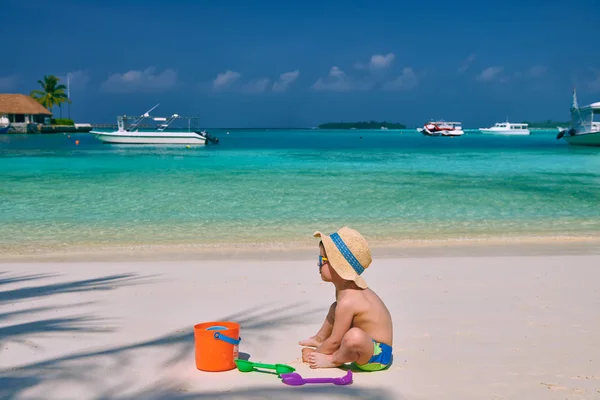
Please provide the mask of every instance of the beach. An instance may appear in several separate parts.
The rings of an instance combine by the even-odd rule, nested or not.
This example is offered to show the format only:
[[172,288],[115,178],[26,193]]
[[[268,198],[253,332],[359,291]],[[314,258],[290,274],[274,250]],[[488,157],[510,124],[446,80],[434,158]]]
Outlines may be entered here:
[[[2,1],[2,30],[13,34],[3,42],[4,63],[0,64],[0,400],[338,400],[361,399],[388,400],[600,400],[600,53],[597,48],[600,0],[573,5],[565,2],[526,3],[424,2],[167,2],[21,1]],[[359,363],[312,370],[352,359]],[[315,355],[298,343],[318,345]],[[292,369],[301,376],[278,376]],[[561,20],[576,27],[562,30]],[[320,379],[296,386],[300,379]]]
[[[597,169],[600,164],[596,150],[571,148],[556,140],[554,132],[543,132],[520,138],[489,137],[470,133],[457,140],[438,140],[409,131],[382,131],[245,130],[222,134],[220,145],[197,149],[158,147],[106,147],[88,135],[29,136],[0,140],[0,399],[418,399],[591,399],[600,396],[600,351],[597,342],[599,302],[600,224]],[[300,340],[316,334],[334,297],[333,288],[318,276],[316,230],[332,233],[344,225],[359,230],[369,242],[375,260],[363,276],[389,307],[394,323],[394,362],[389,370],[373,373],[355,372],[352,386],[314,385],[287,387],[273,374],[199,371],[194,363],[194,324],[213,321],[232,321],[241,324],[240,354],[252,361],[290,364],[304,377],[340,377],[345,370],[313,370],[301,362]]]
[[304,377],[332,377],[344,375],[343,369],[313,370],[301,362],[298,341],[316,333],[334,296],[332,285],[320,281],[313,251],[301,249],[291,252],[268,250],[215,255],[189,254],[181,259],[143,260],[110,257],[22,260],[3,260],[0,267],[0,398],[13,399],[326,399],[456,399],[475,398],[498,399],[591,399],[600,397],[600,351],[597,340],[600,293],[598,286],[600,256],[591,245],[584,256],[581,247],[560,251],[553,247],[501,251],[482,248],[477,252],[438,249],[428,255],[373,248],[374,264],[362,275],[389,307],[394,323],[394,362],[390,370],[373,373],[355,372],[352,386],[317,385],[285,386],[275,375],[233,371],[209,373],[195,369],[193,326],[204,321],[233,321],[241,324],[240,352],[252,361],[290,364]]

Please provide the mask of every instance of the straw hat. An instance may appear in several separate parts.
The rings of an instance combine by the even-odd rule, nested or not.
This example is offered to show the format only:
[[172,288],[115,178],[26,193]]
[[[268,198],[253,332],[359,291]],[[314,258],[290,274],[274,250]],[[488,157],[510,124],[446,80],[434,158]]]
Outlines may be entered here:
[[372,261],[371,254],[367,242],[359,232],[353,229],[347,227],[343,227],[335,233],[328,235],[318,231],[314,233],[314,237],[320,237],[323,243],[328,260],[333,269],[344,279],[354,281],[358,287],[365,289],[368,287],[365,281],[360,275],[368,268]]

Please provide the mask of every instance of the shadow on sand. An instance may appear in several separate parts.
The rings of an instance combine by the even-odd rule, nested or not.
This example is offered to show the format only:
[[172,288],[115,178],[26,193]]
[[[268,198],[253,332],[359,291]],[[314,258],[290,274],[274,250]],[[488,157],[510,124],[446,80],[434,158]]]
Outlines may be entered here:
[[[25,308],[13,311],[6,311],[2,309],[9,304],[13,306],[28,300],[35,300],[65,293],[81,293],[89,291],[103,291],[114,290],[128,285],[148,283],[148,281],[137,277],[133,274],[122,274],[90,279],[21,287],[0,291],[0,346],[11,342],[24,343],[38,335],[91,332],[96,333],[113,331],[113,329],[105,326],[107,320],[87,315],[79,315],[64,317],[43,318],[32,321],[9,324],[10,319],[23,318],[31,314],[38,318],[45,313],[53,311],[64,310],[91,304],[91,303],[79,303],[68,305]],[[47,274],[25,275],[9,275],[5,272],[0,272],[0,288],[10,285],[21,285],[56,276]]]
[[[133,274],[119,274],[99,278],[66,282],[62,283],[57,283],[19,288],[0,292],[0,306],[4,303],[9,302],[13,303],[18,301],[50,296],[56,294],[73,293],[84,292],[94,290],[101,290],[105,291],[117,289],[122,286],[148,282],[140,282],[140,279]],[[49,275],[24,275],[26,276],[0,277],[0,286],[11,283],[18,283],[33,280],[37,280],[49,277]]]
[[[191,392],[186,390],[187,382],[175,379],[160,383],[153,379],[151,385],[140,385],[139,377],[132,371],[134,363],[145,354],[160,349],[162,357],[156,366],[173,365],[182,362],[186,365],[193,358],[194,350],[193,323],[185,328],[148,340],[124,345],[72,353],[24,365],[15,365],[0,371],[0,399],[13,400],[42,393],[44,398],[52,398],[53,390],[58,389],[63,396],[73,384],[85,388],[85,398],[126,400],[131,399],[169,399],[176,400],[199,399],[224,399],[228,400],[247,399],[353,399],[364,398],[379,400],[388,400],[399,398],[388,391],[380,388],[365,388],[358,386],[308,385],[300,387],[285,386],[276,377],[272,385],[222,391]],[[321,318],[325,310],[306,309],[297,303],[274,307],[264,304],[221,317],[220,321],[237,321],[242,328],[241,333],[245,342],[267,343],[275,339],[271,332],[278,329],[304,325],[317,315]],[[10,325],[5,323],[13,318],[47,312],[57,307],[36,307],[0,313],[0,342],[22,342],[39,334],[54,334],[90,332],[113,332],[113,330],[100,328],[94,324],[100,320],[87,315],[65,318],[51,318]],[[124,286],[149,283],[148,279],[137,277],[133,274],[121,274],[92,279],[25,287],[0,291],[0,305],[66,293],[81,293],[93,290],[115,290]],[[49,277],[44,275],[7,276],[0,272],[0,288],[9,284],[27,284]],[[118,377],[121,382],[110,384],[107,375]],[[250,354],[242,353],[242,358],[250,359]],[[85,303],[80,303],[64,307],[76,307]]]
[[[112,275],[98,278],[45,284],[41,284],[40,280],[57,277],[50,274],[12,275],[7,272],[0,272],[0,352],[8,349],[8,344],[22,344],[31,347],[37,347],[33,341],[40,336],[67,334],[114,332],[113,328],[104,326],[107,320],[89,315],[77,315],[65,317],[56,317],[42,318],[45,313],[56,312],[92,304],[91,302],[57,306],[32,307],[6,311],[7,306],[13,307],[29,300],[36,300],[66,293],[83,293],[89,291],[107,291],[134,284],[145,284],[150,281],[131,274]],[[10,372],[0,371],[0,398],[16,398],[20,391],[35,386],[42,381],[37,374],[17,374],[13,376]],[[38,318],[26,322],[10,323],[14,318]],[[12,289],[4,288],[10,285],[18,287]]]
[[122,396],[116,393],[108,393],[100,395],[94,399],[134,400],[134,399],[157,400],[190,400],[195,399],[202,400],[206,399],[231,400],[257,400],[272,399],[276,400],[309,399],[313,400],[320,399],[358,399],[381,400],[401,400],[405,398],[386,389],[376,388],[367,388],[353,385],[347,386],[320,385],[292,387],[281,384],[281,386],[258,387],[225,391],[183,392],[173,387],[154,387],[130,395]]
[[[146,341],[88,351],[76,352],[24,365],[15,365],[0,371],[0,399],[14,400],[33,393],[44,393],[45,398],[52,398],[52,392],[57,388],[63,392],[74,384],[87,390],[85,398],[98,399],[171,399],[175,400],[200,399],[312,399],[323,398],[350,399],[365,398],[379,400],[390,400],[399,398],[386,390],[377,388],[365,388],[355,385],[340,387],[329,385],[294,387],[287,386],[275,379],[273,385],[223,391],[190,392],[185,390],[186,382],[176,379],[161,383],[153,378],[151,385],[141,386],[133,366],[138,358],[160,348],[165,360],[156,361],[158,366],[189,362],[194,352],[193,324],[187,327]],[[263,305],[250,308],[223,317],[219,320],[239,322],[242,328],[241,334],[246,342],[256,341],[260,343],[275,340],[269,332],[283,328],[303,325],[316,314],[314,309],[302,309],[300,303],[274,307]],[[110,328],[103,330],[88,324],[95,321],[89,316],[66,318],[51,318],[38,321],[2,326],[3,322],[17,316],[48,311],[45,306],[31,309],[0,313],[0,340],[18,341],[25,337],[45,333],[111,332]],[[132,274],[122,274],[93,279],[13,289],[0,292],[0,304],[63,293],[84,292],[90,290],[113,290],[126,285],[148,283]],[[18,277],[0,277],[0,287],[5,283],[22,283],[45,278],[41,276],[30,275]],[[107,375],[118,377],[123,382],[109,385]],[[325,310],[319,309],[319,317]]]

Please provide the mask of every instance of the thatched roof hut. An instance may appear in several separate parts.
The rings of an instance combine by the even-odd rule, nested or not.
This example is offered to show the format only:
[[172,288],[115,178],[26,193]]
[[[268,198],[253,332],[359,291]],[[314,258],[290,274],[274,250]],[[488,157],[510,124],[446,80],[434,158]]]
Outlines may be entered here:
[[11,124],[11,129],[15,131],[24,132],[29,132],[38,124],[49,124],[52,113],[39,103],[32,97],[22,94],[0,94],[0,115],[6,114]]
[[23,94],[0,94],[0,114],[46,115],[52,115],[52,113],[31,97]]

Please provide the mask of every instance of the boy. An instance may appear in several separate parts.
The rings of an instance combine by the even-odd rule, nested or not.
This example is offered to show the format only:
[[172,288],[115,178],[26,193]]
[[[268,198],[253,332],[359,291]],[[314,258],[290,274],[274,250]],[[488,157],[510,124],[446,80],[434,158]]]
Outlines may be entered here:
[[300,346],[316,347],[308,356],[310,368],[325,368],[336,367],[349,362],[354,362],[358,368],[368,371],[376,371],[386,369],[392,362],[392,347],[393,332],[391,316],[387,308],[380,298],[370,289],[360,275],[370,264],[372,260],[367,241],[355,230],[343,226],[338,232],[328,235],[316,231],[314,237],[321,237],[319,261],[318,265],[322,280],[334,284],[336,291],[336,301],[331,305],[327,316],[321,328],[315,336],[299,342]]

